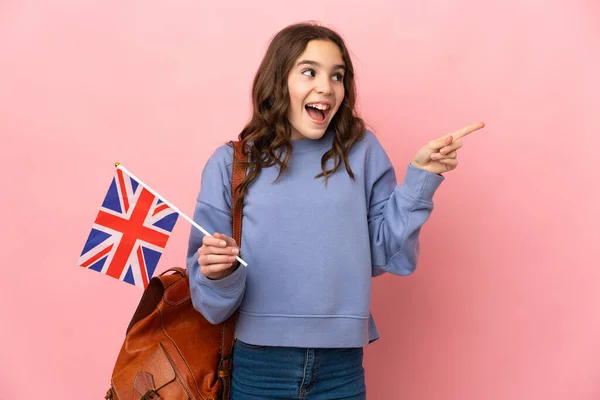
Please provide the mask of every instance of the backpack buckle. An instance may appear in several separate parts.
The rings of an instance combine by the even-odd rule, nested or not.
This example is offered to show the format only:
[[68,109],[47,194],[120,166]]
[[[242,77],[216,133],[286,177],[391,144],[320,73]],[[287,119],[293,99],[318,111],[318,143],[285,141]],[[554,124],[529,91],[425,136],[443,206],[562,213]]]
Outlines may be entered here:
[[232,356],[230,355],[228,356],[222,356],[219,362],[218,369],[220,371],[226,371],[230,370],[232,366],[231,367]]
[[139,399],[142,400],[161,400],[160,396],[157,392],[153,390],[149,390]]

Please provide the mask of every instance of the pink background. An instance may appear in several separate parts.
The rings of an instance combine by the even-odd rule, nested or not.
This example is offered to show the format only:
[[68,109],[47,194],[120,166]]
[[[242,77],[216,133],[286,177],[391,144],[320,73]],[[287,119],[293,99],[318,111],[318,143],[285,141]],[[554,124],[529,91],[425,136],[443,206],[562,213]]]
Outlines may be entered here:
[[[248,119],[250,83],[270,37],[288,23],[316,19],[340,31],[350,47],[357,70],[361,112],[384,143],[402,179],[409,159],[424,142],[467,124],[483,120],[488,126],[467,138],[458,169],[450,174],[436,196],[436,210],[422,233],[422,256],[417,273],[407,278],[376,278],[373,311],[384,338],[367,348],[365,361],[370,399],[436,400],[564,400],[600,399],[600,279],[598,178],[600,103],[600,7],[598,1],[525,1],[483,2],[474,0],[388,1],[323,1],[319,2],[235,1],[225,3],[198,1],[106,1],[102,2],[5,0],[0,5],[0,123],[3,172],[1,240],[4,272],[0,284],[0,344],[0,398],[8,399],[103,399],[126,328],[142,290],[75,265],[118,161],[190,216],[203,165],[216,146],[236,135]],[[158,269],[183,264],[189,224],[180,218]]]

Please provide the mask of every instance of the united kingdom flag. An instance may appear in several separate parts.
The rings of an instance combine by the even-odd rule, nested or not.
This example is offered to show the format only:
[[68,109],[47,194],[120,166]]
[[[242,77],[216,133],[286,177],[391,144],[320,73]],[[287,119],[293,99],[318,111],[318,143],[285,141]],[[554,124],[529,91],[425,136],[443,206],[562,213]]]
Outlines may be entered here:
[[131,177],[118,168],[110,186],[79,259],[78,265],[110,276],[136,286],[146,288],[158,264],[160,258],[178,218],[178,214],[166,204]]

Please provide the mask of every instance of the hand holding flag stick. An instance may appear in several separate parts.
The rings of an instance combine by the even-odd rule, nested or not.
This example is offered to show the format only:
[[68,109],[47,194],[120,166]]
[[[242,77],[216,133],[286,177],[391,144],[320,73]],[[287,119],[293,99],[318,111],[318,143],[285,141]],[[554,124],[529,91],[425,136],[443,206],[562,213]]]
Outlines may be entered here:
[[[152,276],[177,220],[180,215],[207,236],[212,236],[203,228],[159,195],[117,162],[115,165],[117,170],[99,211],[78,262],[81,267],[88,268],[134,285],[146,288]],[[247,266],[246,262],[237,256],[234,256],[240,264]]]
[[[163,198],[145,184],[138,178],[132,174],[124,167],[118,162],[116,162],[115,167],[121,170],[134,179],[151,193],[159,199],[191,224],[196,228],[206,235],[212,237],[212,235],[202,227],[194,221],[165,199]],[[246,266],[248,265],[244,260],[237,256],[235,256],[236,260],[240,262],[242,265]]]

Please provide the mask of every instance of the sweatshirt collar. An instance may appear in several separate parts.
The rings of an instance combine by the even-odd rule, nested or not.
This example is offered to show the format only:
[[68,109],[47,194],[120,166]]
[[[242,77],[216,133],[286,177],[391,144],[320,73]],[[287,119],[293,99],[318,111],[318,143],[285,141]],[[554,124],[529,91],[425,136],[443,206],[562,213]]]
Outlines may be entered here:
[[302,139],[292,140],[293,151],[294,153],[303,152],[307,152],[319,150],[329,148],[331,148],[332,143],[334,135],[334,128],[328,127],[326,131],[322,137],[318,139]]

